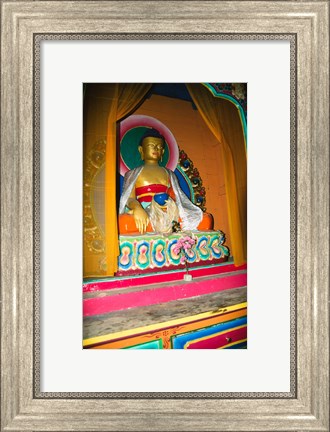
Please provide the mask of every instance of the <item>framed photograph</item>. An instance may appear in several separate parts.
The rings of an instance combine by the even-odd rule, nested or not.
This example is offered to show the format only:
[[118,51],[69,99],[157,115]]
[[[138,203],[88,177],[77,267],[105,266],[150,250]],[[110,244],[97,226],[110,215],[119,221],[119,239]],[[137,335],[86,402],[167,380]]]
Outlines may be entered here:
[[[83,83],[84,120],[83,183],[83,230],[84,234],[83,257],[84,282],[83,287],[84,349],[130,348],[134,349],[247,349],[246,268],[246,216],[247,188],[246,161],[247,87],[246,83],[207,84],[209,83]],[[211,117],[218,115],[227,121],[218,122]],[[117,157],[106,158],[116,148]],[[203,119],[203,115],[211,119],[207,122]],[[109,129],[109,122],[117,128]],[[221,147],[221,141],[228,151]]]
[[[269,430],[329,431],[329,20],[329,1],[312,2],[140,1],[2,1],[1,95],[1,430],[93,430],[97,431],[170,430]],[[161,83],[157,91],[170,91],[169,87],[188,85],[194,109],[202,111],[195,87],[237,95],[248,104],[248,128],[241,124],[248,157],[247,180],[248,336],[240,334],[245,350],[85,349],[106,342],[108,323],[99,319],[100,340],[82,324],[82,278],[109,271],[108,260],[88,258],[94,267],[86,267],[84,241],[94,251],[101,247],[101,238],[82,236],[90,227],[82,185],[89,190],[83,143],[92,136],[93,152],[89,167],[98,167],[110,137],[96,137],[94,125],[86,131],[86,102],[91,94],[91,86],[111,85]],[[157,163],[167,165],[174,150],[166,126],[187,128],[185,134],[176,133],[178,148],[186,142],[183,158],[198,167],[208,166],[206,184],[211,184],[216,145],[204,130],[199,133],[207,151],[192,156],[188,151],[194,115],[186,124],[164,112],[163,137],[152,136],[153,151],[158,151]],[[150,105],[132,113],[133,120],[150,121],[156,130],[153,114],[160,110],[149,95]],[[120,164],[134,170],[125,154],[125,141],[119,130]],[[235,247],[232,212],[228,223],[229,241]],[[140,132],[142,160],[151,154]],[[122,251],[119,271],[126,272],[129,259]],[[173,282],[170,300],[177,300],[178,282]],[[217,216],[215,193],[211,187],[212,212]],[[96,115],[91,106],[96,125],[100,123],[102,108]],[[86,299],[93,298],[93,288],[89,283]],[[206,343],[204,335],[190,344]],[[126,114],[126,132],[133,129]],[[221,111],[222,125],[229,118]],[[144,230],[143,222],[136,222],[140,232]],[[137,265],[147,266],[143,256]],[[174,265],[180,251],[174,252]],[[238,247],[233,258],[241,255]],[[201,190],[190,201],[202,195]],[[210,290],[211,283],[201,288]]]

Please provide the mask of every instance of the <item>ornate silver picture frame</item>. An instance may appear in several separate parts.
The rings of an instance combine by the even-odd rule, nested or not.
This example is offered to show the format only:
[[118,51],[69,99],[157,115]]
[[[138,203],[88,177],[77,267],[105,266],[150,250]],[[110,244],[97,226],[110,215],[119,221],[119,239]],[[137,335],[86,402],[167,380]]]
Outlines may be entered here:
[[[329,431],[329,38],[329,1],[310,2],[246,1],[59,1],[9,1],[2,1],[1,90],[1,430],[111,430],[115,431],[160,430],[243,430],[304,430]],[[188,39],[289,40],[291,49],[291,208],[291,356],[290,360],[291,384],[289,393],[41,393],[40,388],[40,224],[40,183],[39,134],[40,92],[39,81],[40,41],[50,39],[108,39]]]

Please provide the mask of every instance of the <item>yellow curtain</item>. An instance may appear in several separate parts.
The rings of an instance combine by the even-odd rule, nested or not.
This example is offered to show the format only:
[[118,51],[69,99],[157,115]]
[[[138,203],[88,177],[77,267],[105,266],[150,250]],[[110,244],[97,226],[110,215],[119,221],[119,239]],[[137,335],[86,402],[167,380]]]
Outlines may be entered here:
[[117,158],[116,155],[116,138],[117,122],[130,113],[139,104],[150,88],[152,84],[113,84],[113,97],[110,103],[108,120],[107,141],[106,147],[105,170],[105,218],[106,222],[105,227],[106,259],[108,276],[113,276],[117,269],[119,251],[117,219],[116,186]]
[[[116,193],[117,171],[116,139],[118,121],[129,114],[139,105],[150,88],[152,84],[87,84],[84,100],[84,277],[113,276],[116,271],[119,252],[118,238]],[[96,185],[94,180],[96,172],[100,172],[103,166],[105,167],[104,183],[101,177]],[[95,220],[96,205],[104,221],[101,223]],[[98,201],[94,202],[94,191],[99,190]],[[101,224],[104,228],[104,235],[99,228]]]
[[242,127],[237,108],[234,104],[227,100],[215,97],[212,94],[206,87],[200,84],[186,84],[189,92],[202,117],[208,126],[220,143],[220,149],[222,153],[224,164],[224,168],[230,232],[232,244],[232,253],[235,265],[241,265],[245,263],[247,259],[247,166],[245,145]]

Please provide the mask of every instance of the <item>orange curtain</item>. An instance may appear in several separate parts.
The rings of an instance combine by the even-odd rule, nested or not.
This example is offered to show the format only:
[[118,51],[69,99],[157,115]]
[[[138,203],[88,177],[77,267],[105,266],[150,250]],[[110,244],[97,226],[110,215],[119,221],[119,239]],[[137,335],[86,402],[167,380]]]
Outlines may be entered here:
[[113,276],[116,271],[119,252],[118,238],[116,193],[117,171],[116,138],[118,121],[132,112],[139,105],[150,88],[152,84],[87,84],[84,99],[84,277]]
[[105,236],[106,252],[107,276],[113,276],[117,269],[119,250],[118,238],[117,217],[116,188],[117,156],[116,158],[116,138],[117,122],[130,113],[139,104],[150,88],[152,84],[112,84],[112,98],[110,102],[109,110],[107,136],[105,166],[105,218],[106,222],[105,227]]
[[187,87],[200,114],[212,132],[219,141],[224,163],[224,172],[225,178],[230,232],[232,243],[232,253],[235,265],[241,265],[245,263],[247,259],[247,170],[246,151],[242,126],[237,109],[233,103],[227,100],[215,97],[212,94],[206,87],[200,84],[187,84]]

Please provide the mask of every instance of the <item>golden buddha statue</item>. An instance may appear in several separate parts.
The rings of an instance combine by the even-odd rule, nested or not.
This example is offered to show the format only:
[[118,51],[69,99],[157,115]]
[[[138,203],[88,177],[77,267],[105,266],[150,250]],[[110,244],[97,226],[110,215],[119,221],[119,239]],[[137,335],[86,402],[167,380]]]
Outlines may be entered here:
[[[147,232],[172,233],[173,225],[177,227],[179,223],[182,230],[212,229],[212,215],[203,214],[202,210],[191,202],[181,189],[174,173],[166,168],[159,165],[165,150],[165,139],[154,129],[150,129],[142,136],[138,149],[144,165],[129,171],[125,174],[123,189],[120,201],[119,212],[119,230],[121,234],[137,232],[141,234]],[[136,226],[132,227],[132,217]]]

